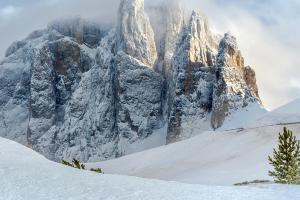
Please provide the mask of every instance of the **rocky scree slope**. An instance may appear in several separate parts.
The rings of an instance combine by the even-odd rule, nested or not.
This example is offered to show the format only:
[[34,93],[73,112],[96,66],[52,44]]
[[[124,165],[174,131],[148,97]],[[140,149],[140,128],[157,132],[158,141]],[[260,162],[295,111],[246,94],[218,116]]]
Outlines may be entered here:
[[[46,30],[35,31],[24,40],[14,43],[8,48],[6,56],[0,64],[0,135],[19,142],[32,148],[53,160],[69,159],[76,158],[85,162],[104,160],[116,157],[183,139],[206,130],[216,129],[222,126],[227,117],[251,104],[261,104],[255,79],[255,73],[251,68],[244,65],[244,60],[237,46],[236,39],[227,33],[223,38],[211,32],[206,19],[194,11],[189,20],[185,20],[182,8],[175,4],[165,4],[148,10],[152,17],[154,12],[167,18],[162,30],[153,18],[149,18],[145,11],[143,0],[122,0],[119,9],[117,25],[113,28],[103,27],[79,18],[52,22]],[[171,12],[170,8],[178,10],[178,14]]]

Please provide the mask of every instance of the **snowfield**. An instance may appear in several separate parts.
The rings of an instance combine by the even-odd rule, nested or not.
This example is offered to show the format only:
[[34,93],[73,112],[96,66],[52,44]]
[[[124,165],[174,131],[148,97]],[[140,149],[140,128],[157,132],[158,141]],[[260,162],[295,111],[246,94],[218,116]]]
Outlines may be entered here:
[[[152,178],[171,181],[177,181],[189,183],[216,185],[231,185],[245,181],[262,180],[273,180],[268,175],[268,171],[271,167],[268,163],[268,155],[271,155],[273,148],[277,146],[278,133],[282,130],[283,126],[271,126],[240,131],[240,129],[231,131],[217,132],[207,132],[184,141],[165,146],[134,154],[116,159],[98,163],[89,164],[90,167],[102,167],[106,173],[129,175],[147,178]],[[298,138],[300,138],[300,125],[292,125],[288,127],[296,133]]]
[[131,177],[112,175],[103,175],[87,171],[79,170],[63,166],[63,165],[46,160],[45,158],[29,149],[14,142],[0,138],[0,199],[3,200],[99,200],[191,200],[279,200],[291,200],[300,199],[300,188],[296,186],[262,185],[256,187],[210,186],[192,185],[173,182],[169,182]]
[[227,131],[227,130],[204,133],[184,141],[123,157],[116,159],[98,163],[89,164],[90,167],[102,167],[106,173],[127,175],[171,181],[177,181],[196,184],[223,185],[231,185],[245,181],[262,180],[273,180],[268,175],[271,166],[268,163],[267,156],[272,154],[273,148],[277,147],[278,133],[282,131],[285,125],[294,132],[299,140],[300,138],[300,124],[296,123],[300,115],[300,100],[297,100],[272,112],[267,113],[255,121],[244,126],[248,128],[239,128]]

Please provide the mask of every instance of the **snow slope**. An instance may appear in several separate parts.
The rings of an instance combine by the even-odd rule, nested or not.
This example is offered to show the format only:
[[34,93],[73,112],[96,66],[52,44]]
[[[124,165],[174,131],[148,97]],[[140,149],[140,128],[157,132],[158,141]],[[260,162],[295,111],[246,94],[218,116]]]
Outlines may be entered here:
[[280,124],[299,123],[300,123],[300,99],[296,99],[290,103],[263,115],[251,123],[248,124],[247,127],[253,127],[271,125]]
[[256,103],[252,103],[246,107],[236,111],[237,112],[234,112],[224,120],[224,125],[217,130],[226,130],[238,128],[241,128],[248,125],[250,123],[263,116],[267,115],[269,112],[261,105]]
[[244,126],[249,128],[242,128],[204,133],[184,141],[138,153],[114,160],[92,164],[89,166],[101,166],[106,172],[114,174],[122,174],[150,178],[191,183],[217,185],[230,185],[246,181],[261,180],[273,180],[267,175],[270,168],[267,157],[272,154],[273,148],[277,147],[278,133],[286,126],[293,131],[300,140],[300,124],[294,123],[300,116],[300,112],[296,112],[300,109],[300,102],[299,100],[264,115],[259,119]]
[[283,200],[300,199],[300,188],[296,186],[282,186],[268,185],[257,187],[231,187],[191,185],[173,182],[168,182],[131,177],[111,175],[102,175],[87,171],[79,170],[67,167],[61,165],[47,160],[43,157],[29,149],[14,142],[0,138],[0,200],[73,200],[150,200],[194,200],[268,200]]
[[[282,130],[283,126],[273,126],[240,131],[238,130],[219,132],[207,132],[184,141],[146,151],[116,159],[89,165],[93,167],[97,166],[102,167],[107,173],[118,174],[122,174],[150,178],[191,183],[217,185],[230,185],[246,181],[252,181],[257,179],[272,180],[268,175],[268,171],[270,167],[267,160],[268,155],[271,155],[273,149],[277,144],[278,133]],[[295,132],[300,139],[300,125],[292,125],[288,127]]]

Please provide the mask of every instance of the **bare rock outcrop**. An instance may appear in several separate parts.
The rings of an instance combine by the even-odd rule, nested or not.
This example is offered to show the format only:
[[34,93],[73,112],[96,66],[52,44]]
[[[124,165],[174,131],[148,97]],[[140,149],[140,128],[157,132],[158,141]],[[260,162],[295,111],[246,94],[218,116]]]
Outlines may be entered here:
[[209,29],[207,21],[204,17],[197,13],[193,12],[189,21],[182,32],[172,64],[172,78],[169,84],[169,99],[170,113],[168,129],[168,142],[173,142],[185,138],[187,138],[199,131],[209,129],[210,125],[209,121],[210,113],[212,106],[212,102],[213,84],[215,79],[214,68],[216,61],[217,50],[219,41],[217,36],[213,35]]

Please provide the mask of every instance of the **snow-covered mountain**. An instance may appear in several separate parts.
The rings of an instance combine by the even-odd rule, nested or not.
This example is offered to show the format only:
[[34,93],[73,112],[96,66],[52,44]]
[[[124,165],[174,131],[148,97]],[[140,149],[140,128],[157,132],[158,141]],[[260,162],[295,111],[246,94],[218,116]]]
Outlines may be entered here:
[[134,177],[98,174],[93,172],[75,169],[56,163],[50,161],[28,148],[14,142],[0,138],[0,195],[0,200],[63,200],[67,199],[78,200],[109,200],[113,199],[120,200],[145,200],[149,199],[154,200],[203,200],[207,199],[218,200],[283,200],[300,199],[299,186],[291,186],[269,185],[255,187],[222,187],[195,185],[138,178]]
[[[236,38],[227,33],[223,37],[211,31],[206,18],[193,11],[187,20],[181,7],[174,3],[165,3],[160,6],[148,9],[149,17],[145,11],[143,0],[121,0],[117,24],[110,27],[98,25],[79,18],[57,21],[49,24],[47,29],[33,32],[26,39],[14,43],[8,48],[5,59],[0,62],[0,136],[14,140],[30,147],[53,160],[69,159],[76,158],[82,161],[98,161],[118,157],[146,149],[185,139],[208,130],[213,130],[225,126],[228,121],[234,127],[234,121],[239,118],[239,113],[251,113],[251,118],[264,111],[258,92],[254,71],[244,64],[244,59],[238,48]],[[250,112],[254,106],[258,112]]]

